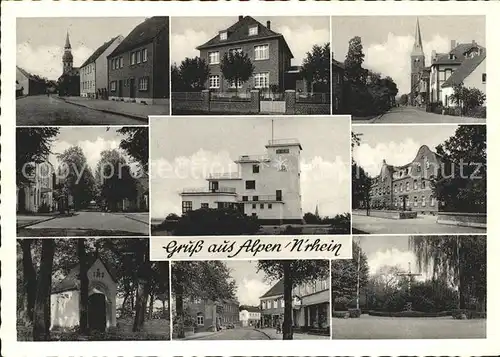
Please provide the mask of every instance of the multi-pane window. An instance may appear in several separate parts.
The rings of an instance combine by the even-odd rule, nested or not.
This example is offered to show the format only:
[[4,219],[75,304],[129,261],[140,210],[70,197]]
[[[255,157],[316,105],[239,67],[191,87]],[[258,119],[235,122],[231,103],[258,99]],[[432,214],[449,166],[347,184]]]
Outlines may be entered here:
[[185,213],[189,211],[192,211],[192,201],[182,201],[182,213]]
[[197,318],[197,325],[202,326],[204,325],[204,317],[200,315],[198,315]]
[[217,75],[211,75],[209,78],[209,88],[213,89],[220,88],[220,77]]
[[219,51],[212,51],[208,53],[209,64],[219,64],[220,60],[219,53]]
[[143,77],[139,79],[139,90],[142,91],[146,91],[148,90],[149,78],[150,77]]
[[254,52],[255,54],[254,59],[257,60],[265,60],[269,59],[269,45],[258,45],[254,47]]
[[227,40],[227,32],[221,32],[220,35],[220,40]]
[[424,189],[426,188],[426,185],[425,180],[422,179],[421,184],[421,188]]
[[253,36],[258,34],[258,26],[253,26],[249,27],[249,36]]
[[422,196],[422,207],[425,207],[426,205],[426,201],[425,196]]
[[268,209],[272,209],[272,204],[268,204]]
[[116,91],[116,81],[112,81],[110,84],[111,91]]
[[417,180],[414,180],[413,184],[413,188],[415,191],[418,187]]
[[133,51],[130,55],[130,61],[131,65],[137,64],[136,63],[136,53],[134,52]]
[[147,61],[148,57],[148,53],[146,48],[142,50],[142,61],[145,62]]
[[418,204],[418,200],[417,196],[414,196],[414,205],[416,208]]
[[253,196],[252,199],[252,201],[259,201],[259,196]]
[[123,57],[120,57],[119,60],[119,67],[122,68],[123,68],[124,64],[124,62]]
[[[230,81],[230,88],[234,88],[232,89],[236,88],[235,81],[233,80],[234,81]],[[240,79],[238,79],[237,82],[238,83],[237,88],[242,88],[242,83]]]
[[201,208],[204,209],[208,209],[209,208],[209,204],[207,203],[201,203]]
[[409,186],[410,188],[409,183],[409,182],[406,182],[406,191],[409,191]]
[[253,165],[252,169],[253,173],[259,173],[260,167],[260,166],[256,164],[257,165]]
[[136,58],[137,64],[141,63],[141,51],[136,51]]
[[269,73],[267,72],[263,72],[265,73],[258,73],[254,75],[254,87],[257,88],[268,88],[269,86]]
[[255,180],[249,180],[245,182],[245,188],[248,189],[255,189]]

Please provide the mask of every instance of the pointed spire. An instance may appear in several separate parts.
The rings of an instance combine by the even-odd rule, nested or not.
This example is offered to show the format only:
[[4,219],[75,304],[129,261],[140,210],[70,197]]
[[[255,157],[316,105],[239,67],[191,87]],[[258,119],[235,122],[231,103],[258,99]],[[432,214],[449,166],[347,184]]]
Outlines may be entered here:
[[414,43],[413,48],[412,55],[424,55],[423,50],[422,38],[420,29],[419,20],[417,17],[416,23],[416,27],[414,39]]
[[319,211],[318,202],[316,205],[315,212],[315,216],[318,217],[319,217]]
[[67,32],[66,40],[65,45],[64,49],[65,48],[66,49],[71,49],[71,46],[69,38],[69,32]]

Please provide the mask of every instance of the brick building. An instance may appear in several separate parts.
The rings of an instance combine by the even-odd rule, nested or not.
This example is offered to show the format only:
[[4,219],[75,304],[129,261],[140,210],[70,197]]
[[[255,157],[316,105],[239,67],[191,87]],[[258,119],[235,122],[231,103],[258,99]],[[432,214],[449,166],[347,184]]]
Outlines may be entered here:
[[108,57],[108,79],[109,99],[113,100],[128,101],[149,104],[168,104],[170,95],[169,40],[169,17],[153,17],[147,19],[132,30],[114,50]]
[[439,204],[433,195],[431,185],[431,180],[439,174],[439,170],[442,170],[442,162],[440,156],[431,150],[426,145],[422,145],[419,149],[414,159],[408,164],[401,166],[394,166],[388,164],[384,161],[379,175],[372,179],[372,185],[370,193],[370,207],[384,209],[402,209],[428,213],[437,212],[439,208]]
[[[292,322],[294,328],[306,332],[313,331],[329,335],[330,327],[330,286],[329,279],[319,279],[309,283],[300,285],[295,287],[292,292]],[[283,278],[264,294],[260,297],[261,311],[261,326],[266,327],[275,327],[284,320],[284,309],[285,307]]]
[[[214,331],[230,324],[237,325],[239,322],[239,302],[235,300],[229,300],[215,301],[197,298],[195,299],[186,299],[184,302],[184,307],[194,323],[196,332]],[[175,315],[175,306],[172,306],[174,315]]]
[[200,51],[200,57],[206,61],[210,70],[210,75],[205,87],[215,91],[222,92],[236,90],[236,84],[224,80],[220,67],[220,62],[226,52],[233,51],[238,51],[248,55],[255,67],[254,74],[247,82],[238,84],[238,88],[243,92],[254,88],[259,89],[266,89],[275,86],[282,92],[287,89],[304,89],[304,85],[300,78],[300,68],[291,65],[292,53],[283,35],[272,30],[271,21],[267,21],[266,26],[249,16],[239,16],[238,21],[227,29],[222,29],[216,36],[196,48]]

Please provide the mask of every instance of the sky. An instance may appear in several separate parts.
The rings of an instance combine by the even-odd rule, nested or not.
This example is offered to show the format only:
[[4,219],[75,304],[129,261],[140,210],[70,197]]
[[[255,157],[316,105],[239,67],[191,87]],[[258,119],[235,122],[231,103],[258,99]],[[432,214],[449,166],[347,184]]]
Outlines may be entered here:
[[231,271],[230,273],[232,277],[235,280],[237,288],[236,296],[241,306],[242,305],[260,306],[260,302],[259,297],[265,294],[272,286],[276,282],[266,281],[264,272],[257,272],[257,261],[249,261],[229,260],[225,262]]
[[[235,172],[237,168],[233,161],[241,155],[259,155],[267,153],[265,147],[272,134],[272,119],[268,117],[244,118],[187,117],[182,118],[166,118],[150,119],[151,136],[150,140],[151,164],[150,168],[152,197],[151,216],[160,220],[170,213],[181,214],[181,199],[179,195],[183,188],[192,187],[207,187],[206,175],[212,172]],[[348,117],[315,118],[309,117],[274,118],[274,139],[294,138],[299,140],[303,149],[301,153],[301,188],[303,213],[314,212],[317,203],[319,207],[319,214],[323,216],[333,216],[340,213],[350,212],[350,127]],[[162,174],[159,168],[173,168],[170,172],[175,174]]]
[[[364,67],[379,72],[384,76],[391,76],[398,86],[400,95],[409,92],[410,86],[410,55],[413,48],[416,24],[416,17],[412,16],[362,16],[353,16],[349,17],[332,17],[332,50],[336,60],[343,62],[347,53],[349,40],[355,36],[361,37],[365,58]],[[426,58],[426,66],[430,64],[432,50],[445,53],[449,51],[451,40],[455,40],[460,43],[469,43],[475,40],[479,45],[486,46],[485,39],[485,16],[420,16],[419,19],[424,51]]]
[[[322,45],[330,42],[330,17],[266,17],[255,16],[254,18],[265,26],[267,20],[271,21],[271,29],[276,32],[281,33],[285,38],[294,56],[292,60],[292,65],[300,65],[307,52],[310,51],[315,44]],[[196,47],[203,44],[218,34],[220,30],[226,29],[238,21],[238,16],[233,16],[229,17],[179,17],[171,19],[171,62],[178,64],[187,57],[194,57],[200,55]]]
[[401,166],[411,162],[415,157],[419,148],[423,145],[427,145],[432,151],[435,151],[435,147],[446,140],[453,135],[458,127],[457,125],[403,125],[405,126],[397,125],[390,126],[378,125],[366,125],[362,126],[353,126],[352,132],[362,134],[360,146],[354,148],[353,155],[354,160],[371,176],[373,177],[379,174],[384,158],[389,165]]
[[86,18],[18,18],[16,26],[17,30],[16,34],[17,52],[16,65],[32,73],[55,80],[62,74],[62,59],[67,31],[69,34],[74,60],[73,67],[78,67],[99,47],[110,39],[119,35],[126,37],[135,26],[142,22],[145,18],[134,17],[122,18],[118,17]]
[[111,128],[108,132],[105,127],[73,127],[69,128],[61,127],[58,135],[52,144],[51,149],[52,153],[49,157],[49,161],[56,169],[58,165],[57,154],[62,154],[67,149],[73,146],[78,146],[82,148],[88,164],[93,174],[94,173],[102,151],[116,149],[121,152],[128,161],[132,160],[118,147],[123,136],[117,133],[118,128]]
[[418,269],[416,257],[409,245],[409,236],[360,236],[353,237],[353,241],[359,243],[363,252],[367,255],[367,261],[370,275],[375,274],[382,266],[397,266],[405,272],[408,272],[408,263],[410,263],[411,273],[423,274],[415,279],[418,280],[424,280],[430,278],[431,274]]

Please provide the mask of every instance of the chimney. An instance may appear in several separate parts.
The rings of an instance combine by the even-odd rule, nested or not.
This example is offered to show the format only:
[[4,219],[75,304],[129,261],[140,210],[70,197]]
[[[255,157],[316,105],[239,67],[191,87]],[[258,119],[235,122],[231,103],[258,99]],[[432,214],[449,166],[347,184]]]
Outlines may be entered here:
[[267,21],[266,25],[267,29],[271,29],[271,21]]
[[238,21],[239,21],[243,20],[244,16],[243,15],[239,15]]
[[451,40],[450,50],[453,50],[457,45],[456,40]]
[[472,40],[472,45],[474,46],[478,45],[477,44],[475,40]]

